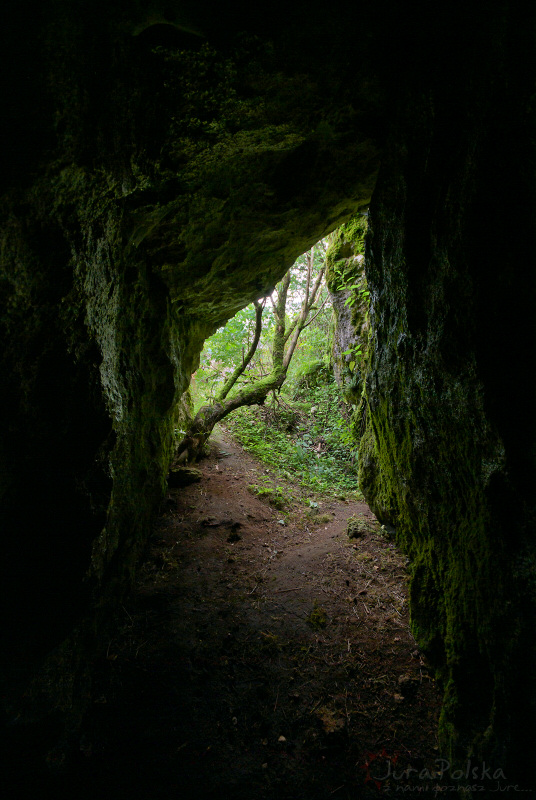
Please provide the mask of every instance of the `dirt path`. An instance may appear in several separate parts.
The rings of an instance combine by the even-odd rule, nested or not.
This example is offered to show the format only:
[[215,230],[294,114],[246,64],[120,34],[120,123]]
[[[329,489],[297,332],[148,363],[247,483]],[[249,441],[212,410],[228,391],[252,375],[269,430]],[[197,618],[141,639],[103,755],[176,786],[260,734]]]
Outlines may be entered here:
[[[170,492],[165,513],[158,522],[134,597],[125,609],[124,627],[111,642],[99,672],[97,698],[82,741],[77,774],[87,797],[157,798],[258,800],[357,798],[378,795],[372,776],[376,776],[383,792],[409,782],[401,778],[382,779],[390,772],[433,765],[439,696],[408,629],[405,560],[389,541],[366,505],[334,499],[313,507],[299,491],[277,486],[266,470],[226,436],[215,444],[212,456],[201,465],[203,480],[187,488]],[[247,488],[251,485],[274,488],[272,501],[288,508],[277,509]],[[355,540],[347,537],[347,519],[355,516]]]

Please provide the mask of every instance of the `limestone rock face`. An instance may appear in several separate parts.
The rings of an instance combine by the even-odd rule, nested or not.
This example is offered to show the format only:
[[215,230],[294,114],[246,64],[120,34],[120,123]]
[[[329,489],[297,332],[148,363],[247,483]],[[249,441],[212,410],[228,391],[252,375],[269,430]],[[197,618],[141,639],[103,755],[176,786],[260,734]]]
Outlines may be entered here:
[[343,389],[344,395],[348,401],[355,405],[359,404],[362,392],[362,366],[367,352],[369,322],[368,315],[369,297],[364,268],[364,239],[367,225],[365,217],[360,215],[344,225],[335,233],[327,253],[326,259],[328,267],[326,276],[335,318],[332,352],[332,363],[336,381]]
[[[370,209],[366,251],[366,274],[370,292],[370,334],[365,383],[366,429],[360,443],[360,487],[380,520],[395,525],[398,540],[412,559],[411,614],[414,635],[438,669],[445,692],[440,733],[443,752],[456,759],[469,748],[474,755],[504,765],[504,772],[534,781],[523,754],[526,740],[535,741],[534,622],[536,615],[534,536],[535,467],[534,462],[534,353],[528,354],[535,341],[534,292],[534,185],[523,178],[527,163],[534,164],[534,147],[527,130],[528,85],[521,62],[509,57],[524,38],[511,19],[491,47],[488,35],[474,29],[473,48],[448,70],[453,83],[445,86],[436,74],[419,74],[391,120],[387,147]],[[505,207],[497,194],[510,197]],[[515,154],[506,142],[516,141]]]
[[[304,60],[303,42],[317,34],[322,17],[313,10],[305,23],[288,12],[285,29],[279,29],[273,7],[267,17],[239,16],[230,7],[215,17],[213,5],[153,4],[110,2],[103,7],[84,1],[51,5],[32,20],[13,11],[3,73],[19,77],[9,88],[0,206],[1,398],[5,427],[0,449],[0,483],[5,574],[3,584],[17,612],[13,621],[15,633],[22,618],[54,643],[69,630],[73,619],[41,598],[57,598],[58,605],[80,613],[92,597],[99,605],[126,590],[152,514],[164,491],[176,428],[181,428],[181,402],[204,341],[236,311],[273,287],[299,254],[370,201],[379,162],[378,118],[383,114],[377,80],[368,64],[355,64],[360,79],[342,89],[341,76],[350,56],[337,46],[338,28],[323,24],[323,38],[335,46]],[[61,629],[51,633],[44,620],[56,618]]]

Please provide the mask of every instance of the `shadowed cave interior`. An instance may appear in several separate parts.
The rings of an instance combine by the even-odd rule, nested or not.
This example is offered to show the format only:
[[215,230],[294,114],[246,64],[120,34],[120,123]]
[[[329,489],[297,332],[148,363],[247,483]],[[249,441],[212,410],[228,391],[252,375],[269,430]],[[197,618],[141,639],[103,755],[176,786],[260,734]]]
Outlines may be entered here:
[[355,395],[359,486],[379,522],[395,528],[397,546],[411,558],[411,632],[428,659],[443,697],[438,729],[440,752],[454,763],[487,761],[502,769],[511,783],[536,792],[533,758],[535,735],[535,400],[536,284],[535,275],[534,4],[494,2],[405,9],[400,3],[259,3],[246,14],[236,3],[79,2],[50,4],[29,16],[23,4],[7,3],[1,47],[3,112],[0,237],[1,377],[0,512],[4,614],[2,660],[5,736],[42,765],[53,748],[71,748],[92,700],[92,663],[105,648],[118,610],[127,597],[165,490],[176,430],[185,412],[181,401],[206,338],[243,307],[275,285],[299,254],[328,233],[343,226],[339,262],[351,252],[353,218],[369,207],[365,268],[371,299],[367,354]]

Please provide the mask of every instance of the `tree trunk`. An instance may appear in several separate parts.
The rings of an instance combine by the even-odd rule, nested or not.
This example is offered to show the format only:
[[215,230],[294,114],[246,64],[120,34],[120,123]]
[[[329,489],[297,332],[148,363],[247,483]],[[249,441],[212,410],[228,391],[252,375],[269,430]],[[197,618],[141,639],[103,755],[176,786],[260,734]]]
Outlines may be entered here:
[[286,371],[278,370],[252,385],[242,389],[227,400],[216,400],[213,404],[204,406],[198,411],[187,432],[180,444],[177,451],[178,460],[195,461],[203,454],[204,446],[217,422],[221,421],[231,412],[237,408],[248,405],[262,405],[270,391],[280,388],[286,377]]

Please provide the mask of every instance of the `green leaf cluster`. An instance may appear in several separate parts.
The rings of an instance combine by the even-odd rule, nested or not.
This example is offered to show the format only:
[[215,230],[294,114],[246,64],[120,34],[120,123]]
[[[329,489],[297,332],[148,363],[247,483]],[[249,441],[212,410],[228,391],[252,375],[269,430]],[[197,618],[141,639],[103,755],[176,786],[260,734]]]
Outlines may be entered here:
[[[286,477],[290,477],[308,491],[336,495],[357,491],[356,449],[345,413],[345,407],[336,384],[332,380],[329,384],[311,389],[296,402],[285,396],[285,407],[266,409],[255,407],[240,408],[226,419],[226,426],[245,448],[266,464]],[[295,423],[288,431],[290,410],[294,411]]]

